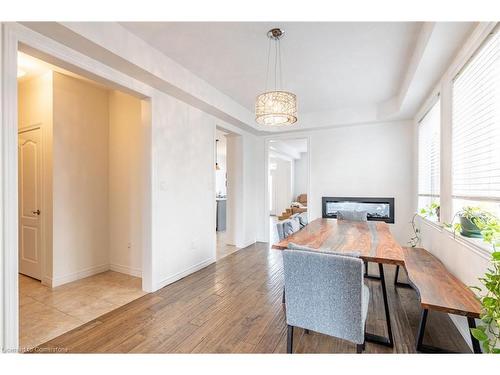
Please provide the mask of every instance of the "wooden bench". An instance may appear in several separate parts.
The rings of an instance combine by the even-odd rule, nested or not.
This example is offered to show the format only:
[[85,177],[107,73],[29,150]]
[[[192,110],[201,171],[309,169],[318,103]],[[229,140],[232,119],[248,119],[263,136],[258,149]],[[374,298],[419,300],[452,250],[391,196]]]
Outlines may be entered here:
[[[481,305],[473,292],[465,285],[445,268],[445,266],[438,259],[425,249],[419,248],[403,248],[405,266],[410,283],[418,293],[423,311],[421,317],[417,339],[417,351],[424,352],[448,352],[445,350],[423,344],[423,340],[428,312],[430,310],[459,315],[467,317],[469,328],[475,328],[475,319],[480,317]],[[479,342],[471,335],[474,353],[481,353]]]

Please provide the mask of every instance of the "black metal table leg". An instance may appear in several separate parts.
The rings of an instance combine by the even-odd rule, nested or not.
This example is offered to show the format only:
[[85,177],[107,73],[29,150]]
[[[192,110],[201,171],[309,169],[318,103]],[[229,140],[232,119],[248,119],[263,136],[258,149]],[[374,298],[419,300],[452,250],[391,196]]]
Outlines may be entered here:
[[[471,337],[473,349],[473,353],[476,354],[481,354],[481,348],[479,342],[471,333]],[[469,329],[473,329],[476,328],[475,319],[471,317],[468,317],[467,319],[468,321]]]
[[381,280],[381,276],[371,275],[368,273],[368,261],[364,261],[365,269],[364,277],[368,279],[377,280]]
[[383,297],[385,314],[387,328],[387,332],[388,336],[386,337],[381,336],[369,333],[365,333],[366,342],[368,341],[384,345],[389,347],[393,347],[393,337],[391,324],[390,317],[390,313],[388,303],[387,293],[384,273],[383,264],[379,263],[379,271]]
[[412,288],[412,286],[411,285],[407,283],[399,282],[398,278],[399,274],[400,267],[398,264],[396,267],[394,282],[394,285],[400,287],[408,288]]

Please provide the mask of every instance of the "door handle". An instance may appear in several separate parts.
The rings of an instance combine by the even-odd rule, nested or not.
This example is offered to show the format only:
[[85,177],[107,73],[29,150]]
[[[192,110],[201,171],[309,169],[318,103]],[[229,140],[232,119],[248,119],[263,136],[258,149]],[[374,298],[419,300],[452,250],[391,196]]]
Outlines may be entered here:
[[40,215],[40,211],[38,208],[37,210],[31,211],[33,215]]

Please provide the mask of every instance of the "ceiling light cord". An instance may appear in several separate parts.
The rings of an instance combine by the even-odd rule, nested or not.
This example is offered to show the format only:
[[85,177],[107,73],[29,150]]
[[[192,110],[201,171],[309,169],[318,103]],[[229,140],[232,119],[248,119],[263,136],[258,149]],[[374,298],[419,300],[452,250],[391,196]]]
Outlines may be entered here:
[[271,44],[272,41],[271,38],[269,38],[268,43],[267,63],[266,70],[266,77],[265,86],[265,90],[268,91],[269,87],[269,78],[270,62]]

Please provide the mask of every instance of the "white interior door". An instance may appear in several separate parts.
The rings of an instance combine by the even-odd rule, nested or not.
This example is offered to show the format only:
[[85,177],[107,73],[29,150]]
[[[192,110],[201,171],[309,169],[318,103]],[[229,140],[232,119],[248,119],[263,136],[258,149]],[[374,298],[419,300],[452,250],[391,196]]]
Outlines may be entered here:
[[18,186],[19,190],[19,272],[26,275],[41,280],[41,215],[44,214],[40,211],[41,205],[41,189],[42,185],[41,162],[41,130],[39,127],[18,133],[18,144],[19,182]]

